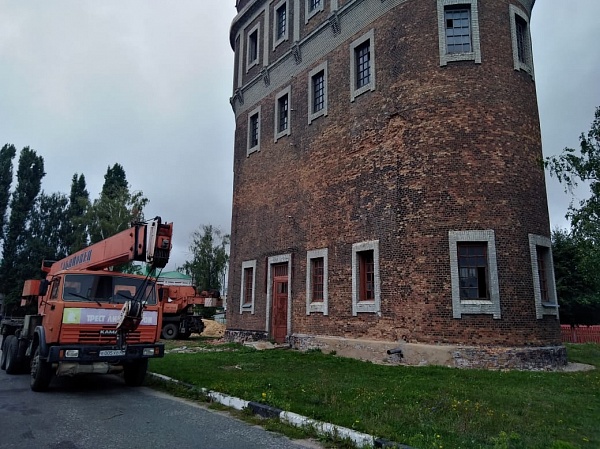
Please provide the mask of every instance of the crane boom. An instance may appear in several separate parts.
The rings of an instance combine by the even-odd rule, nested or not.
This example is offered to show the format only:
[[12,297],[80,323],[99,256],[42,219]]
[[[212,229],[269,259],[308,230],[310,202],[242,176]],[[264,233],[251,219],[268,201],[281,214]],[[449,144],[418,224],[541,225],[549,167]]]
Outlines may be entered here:
[[161,223],[161,217],[157,217],[149,223],[134,223],[130,228],[70,255],[58,261],[43,261],[41,270],[51,275],[63,270],[102,270],[117,265],[133,261],[145,262],[151,264],[153,268],[163,268],[168,263],[171,247],[172,223]]

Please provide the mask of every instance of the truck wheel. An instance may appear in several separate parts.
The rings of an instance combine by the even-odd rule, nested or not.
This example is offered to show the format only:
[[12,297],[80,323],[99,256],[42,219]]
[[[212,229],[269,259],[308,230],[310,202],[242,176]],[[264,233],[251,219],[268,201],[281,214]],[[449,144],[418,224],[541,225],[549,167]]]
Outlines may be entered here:
[[7,349],[6,341],[8,338],[8,336],[3,336],[3,339],[1,347],[2,353],[1,351],[0,360],[0,369],[5,370],[6,366],[6,356],[7,352],[6,347]]
[[124,365],[124,379],[126,385],[132,387],[136,387],[140,386],[143,382],[146,374],[148,363],[148,359],[140,359]]
[[53,373],[51,363],[41,359],[39,345],[35,351],[31,363],[31,375],[30,386],[32,391],[38,392],[42,392],[47,390],[51,381]]
[[167,340],[171,340],[176,338],[178,334],[178,327],[176,324],[172,323],[168,323],[163,326],[162,333],[162,338]]
[[18,359],[18,347],[19,347],[17,338],[13,335],[10,335],[7,339],[5,346],[6,355],[5,364],[6,374],[18,374],[20,366]]

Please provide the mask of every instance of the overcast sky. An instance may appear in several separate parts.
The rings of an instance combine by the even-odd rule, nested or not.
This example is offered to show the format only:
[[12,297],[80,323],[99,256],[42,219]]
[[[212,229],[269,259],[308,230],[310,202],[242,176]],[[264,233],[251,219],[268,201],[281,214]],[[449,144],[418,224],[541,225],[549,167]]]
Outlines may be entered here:
[[[0,144],[13,143],[19,151],[28,145],[45,158],[44,191],[69,193],[73,173],[84,173],[92,200],[98,197],[108,165],[122,163],[132,190],[141,190],[150,201],[145,216],[159,216],[174,223],[174,248],[168,270],[181,265],[189,256],[188,248],[192,231],[202,224],[212,224],[229,233],[231,216],[234,116],[228,101],[232,91],[233,53],[229,45],[229,26],[236,13],[234,0],[42,0],[0,0]],[[579,134],[589,129],[596,106],[600,106],[600,0],[537,0],[531,21],[535,71],[545,156],[558,153],[566,146],[577,147]],[[565,215],[571,198],[553,178],[548,178],[548,194],[552,226],[568,227]]]

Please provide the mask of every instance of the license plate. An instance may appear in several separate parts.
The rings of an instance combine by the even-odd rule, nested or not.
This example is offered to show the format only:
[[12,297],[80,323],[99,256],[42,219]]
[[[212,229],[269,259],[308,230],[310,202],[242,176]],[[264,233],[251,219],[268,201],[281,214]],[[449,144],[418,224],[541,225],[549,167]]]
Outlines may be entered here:
[[99,356],[104,357],[124,356],[125,355],[125,351],[123,350],[102,350],[99,352]]

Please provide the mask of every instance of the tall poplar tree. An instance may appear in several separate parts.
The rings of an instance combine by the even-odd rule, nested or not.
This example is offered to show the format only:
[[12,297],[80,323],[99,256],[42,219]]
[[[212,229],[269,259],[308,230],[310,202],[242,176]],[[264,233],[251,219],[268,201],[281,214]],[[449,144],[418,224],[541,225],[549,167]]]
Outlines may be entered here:
[[35,151],[26,146],[20,153],[17,175],[17,184],[10,201],[10,216],[4,241],[2,263],[0,267],[0,290],[6,294],[5,307],[15,303],[21,294],[23,278],[20,277],[21,268],[19,264],[26,250],[26,243],[28,236],[26,230],[31,219],[36,198],[40,192],[42,179],[45,175],[44,168],[44,161],[42,156],[38,156]]
[[16,154],[16,148],[11,144],[5,144],[0,151],[0,240],[3,240],[4,236],[4,229],[6,222],[6,214],[10,197],[10,188],[12,184],[13,176],[13,160]]
[[88,192],[86,186],[85,176],[83,174],[79,175],[75,173],[72,179],[71,188],[67,213],[71,227],[67,242],[68,241],[69,253],[73,253],[87,246],[88,242],[88,232],[87,213],[91,205]]
[[118,162],[112,167],[108,167],[100,196],[92,205],[88,214],[89,218],[89,231],[91,243],[96,243],[130,227],[131,223],[145,220],[143,210],[149,200],[144,197],[142,192],[130,192],[124,169]]

